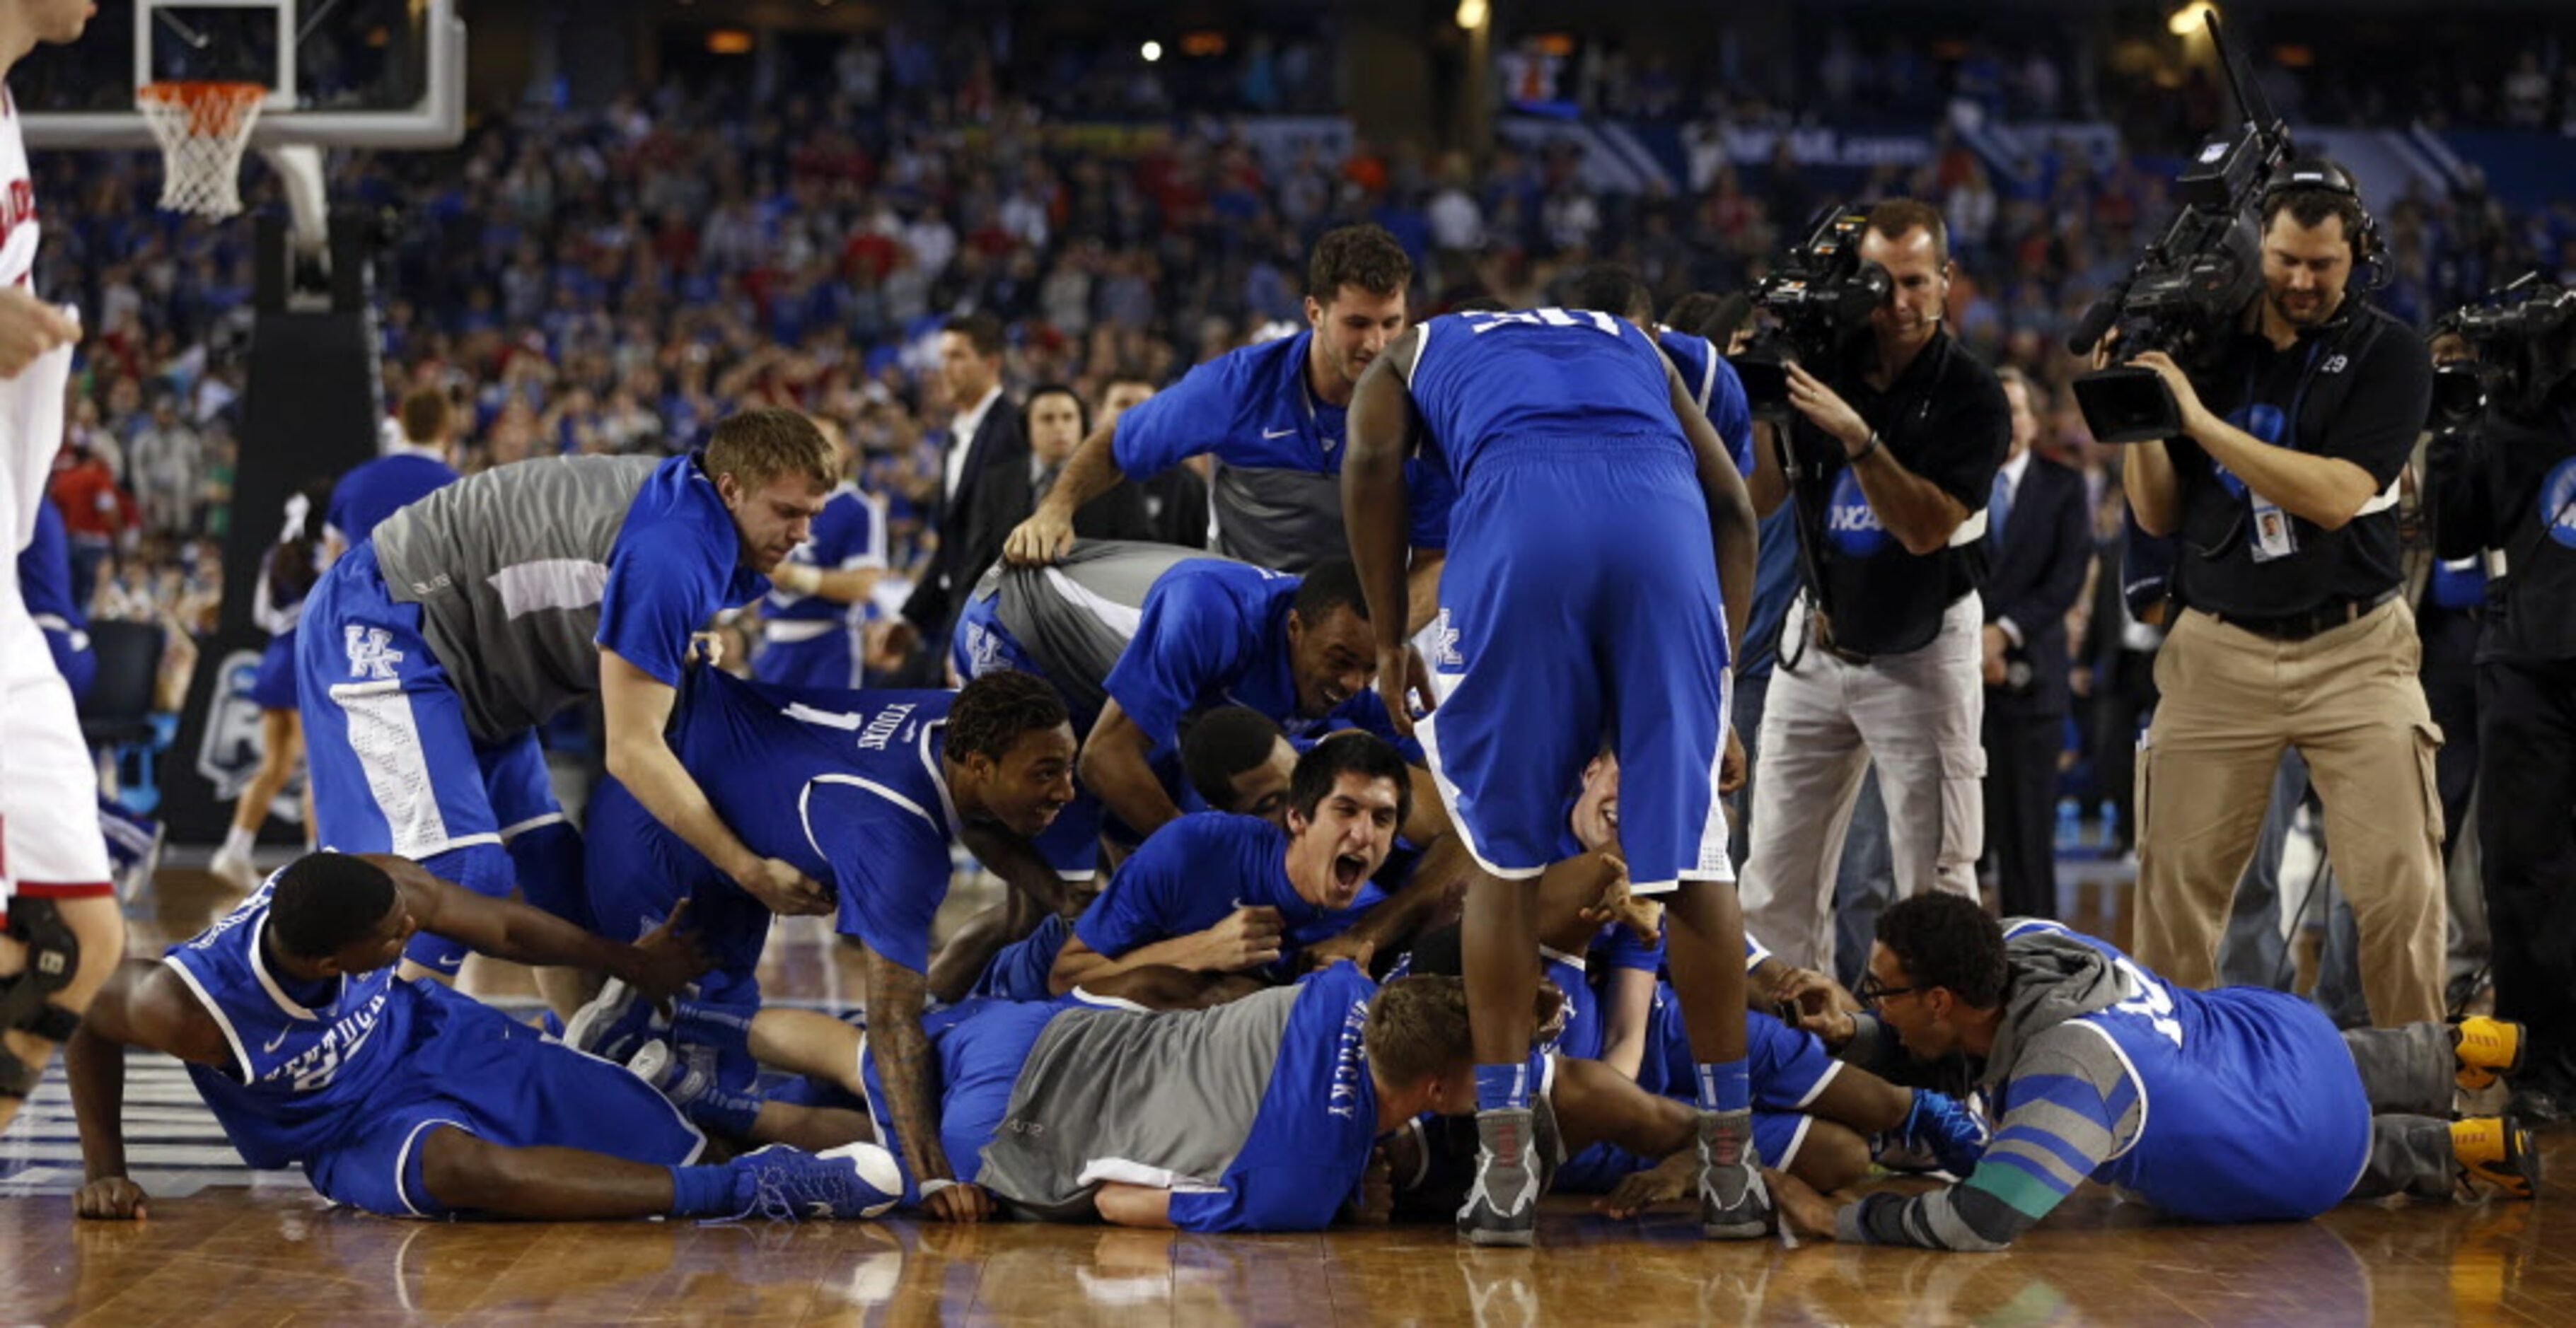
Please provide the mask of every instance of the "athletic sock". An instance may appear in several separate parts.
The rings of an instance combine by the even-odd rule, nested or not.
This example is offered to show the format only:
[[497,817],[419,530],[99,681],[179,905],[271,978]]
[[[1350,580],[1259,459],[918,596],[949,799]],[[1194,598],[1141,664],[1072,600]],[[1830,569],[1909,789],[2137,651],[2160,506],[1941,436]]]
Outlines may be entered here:
[[668,1167],[673,1183],[673,1200],[669,1211],[671,1215],[684,1217],[728,1215],[739,1207],[734,1191],[735,1168],[730,1165],[693,1165]]
[[253,853],[257,833],[255,829],[245,829],[238,826],[229,827],[220,850],[221,854],[246,858]]
[[755,1126],[761,1103],[757,1099],[710,1087],[683,1106],[683,1111],[692,1121],[736,1139],[749,1139]]
[[675,999],[671,1002],[673,1031],[681,1042],[714,1047],[722,1051],[749,1055],[747,1039],[756,1006],[737,1006]]
[[1696,1063],[1697,1105],[1702,1110],[1717,1112],[1735,1112],[1747,1110],[1750,1105],[1749,1072],[1747,1059],[1718,1063]]
[[1501,1064],[1478,1064],[1475,1068],[1477,1106],[1480,1111],[1500,1109],[1528,1109],[1529,1103],[1528,1068],[1525,1061]]

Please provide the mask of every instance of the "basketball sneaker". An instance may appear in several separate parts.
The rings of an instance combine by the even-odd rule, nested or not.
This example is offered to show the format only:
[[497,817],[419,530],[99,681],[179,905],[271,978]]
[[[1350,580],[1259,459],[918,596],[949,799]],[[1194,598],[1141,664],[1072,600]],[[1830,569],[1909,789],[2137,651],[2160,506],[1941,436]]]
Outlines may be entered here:
[[711,1049],[693,1047],[682,1049],[665,1040],[656,1038],[644,1042],[626,1062],[628,1070],[649,1083],[674,1105],[685,1110],[717,1086]]
[[1774,1219],[1773,1205],[1760,1171],[1758,1153],[1753,1142],[1750,1111],[1719,1112],[1699,1111],[1697,1136],[1699,1163],[1697,1187],[1703,1236],[1712,1239],[1748,1239],[1768,1234]]
[[2492,1085],[2499,1075],[2511,1076],[2523,1068],[2526,1039],[2522,1024],[2483,1016],[2468,1016],[2452,1023],[2454,1052],[2460,1064],[2455,1076],[2461,1089],[2476,1091]]
[[817,1154],[775,1143],[734,1159],[734,1195],[742,1206],[738,1216],[760,1216],[775,1221],[848,1220],[876,1217],[900,1202],[904,1191],[900,1173],[889,1152],[873,1144],[852,1144]]
[[1911,1108],[1897,1135],[1905,1146],[1929,1154],[1941,1170],[1963,1179],[1973,1171],[1991,1140],[1991,1131],[1979,1113],[1967,1103],[1932,1090],[1916,1090]]
[[1535,1210],[1540,1190],[1539,1165],[1535,1156],[1534,1113],[1530,1108],[1480,1110],[1476,1117],[1480,1143],[1476,1176],[1456,1222],[1461,1237],[1475,1245],[1528,1247],[1534,1243]]
[[249,852],[233,852],[229,848],[220,850],[209,860],[206,871],[232,890],[247,895],[258,888],[263,880]]
[[2541,1163],[2530,1130],[2503,1117],[2483,1117],[2456,1122],[2450,1127],[2455,1157],[2463,1177],[2475,1189],[2480,1182],[2511,1198],[2532,1199],[2540,1180]]
[[601,1058],[623,1063],[630,1059],[646,1040],[667,1029],[653,1003],[621,979],[611,977],[592,1001],[580,1008],[566,1025],[563,1041],[571,1047]]

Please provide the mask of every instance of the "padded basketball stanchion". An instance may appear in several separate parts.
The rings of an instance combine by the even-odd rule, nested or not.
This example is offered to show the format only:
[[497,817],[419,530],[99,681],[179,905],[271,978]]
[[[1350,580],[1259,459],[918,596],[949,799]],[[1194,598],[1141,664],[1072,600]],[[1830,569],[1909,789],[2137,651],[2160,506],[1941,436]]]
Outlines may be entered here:
[[241,160],[269,90],[257,82],[177,81],[142,84],[136,91],[136,105],[163,151],[166,177],[159,204],[163,209],[221,219],[242,211],[238,187]]
[[322,150],[311,144],[293,143],[261,147],[261,155],[279,178],[288,212],[290,235],[295,249],[308,255],[320,252],[329,240],[329,221]]

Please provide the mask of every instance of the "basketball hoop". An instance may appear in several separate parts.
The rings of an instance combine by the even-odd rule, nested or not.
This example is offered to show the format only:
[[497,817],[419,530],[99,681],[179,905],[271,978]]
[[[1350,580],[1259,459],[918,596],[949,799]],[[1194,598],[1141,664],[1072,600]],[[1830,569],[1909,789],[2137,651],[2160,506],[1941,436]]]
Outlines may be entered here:
[[238,187],[241,160],[269,89],[259,82],[169,81],[144,84],[136,90],[136,106],[164,152],[165,181],[159,204],[164,209],[213,218],[231,217],[242,210]]

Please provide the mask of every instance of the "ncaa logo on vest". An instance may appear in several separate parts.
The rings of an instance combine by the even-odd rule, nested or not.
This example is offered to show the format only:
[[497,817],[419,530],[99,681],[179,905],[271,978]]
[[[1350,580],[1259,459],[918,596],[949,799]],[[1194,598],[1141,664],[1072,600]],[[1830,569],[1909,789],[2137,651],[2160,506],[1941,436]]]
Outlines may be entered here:
[[1847,469],[1838,476],[1826,512],[1826,536],[1836,551],[1846,557],[1861,558],[1875,556],[1890,547],[1893,541],[1875,512],[1869,505],[1855,474]]

